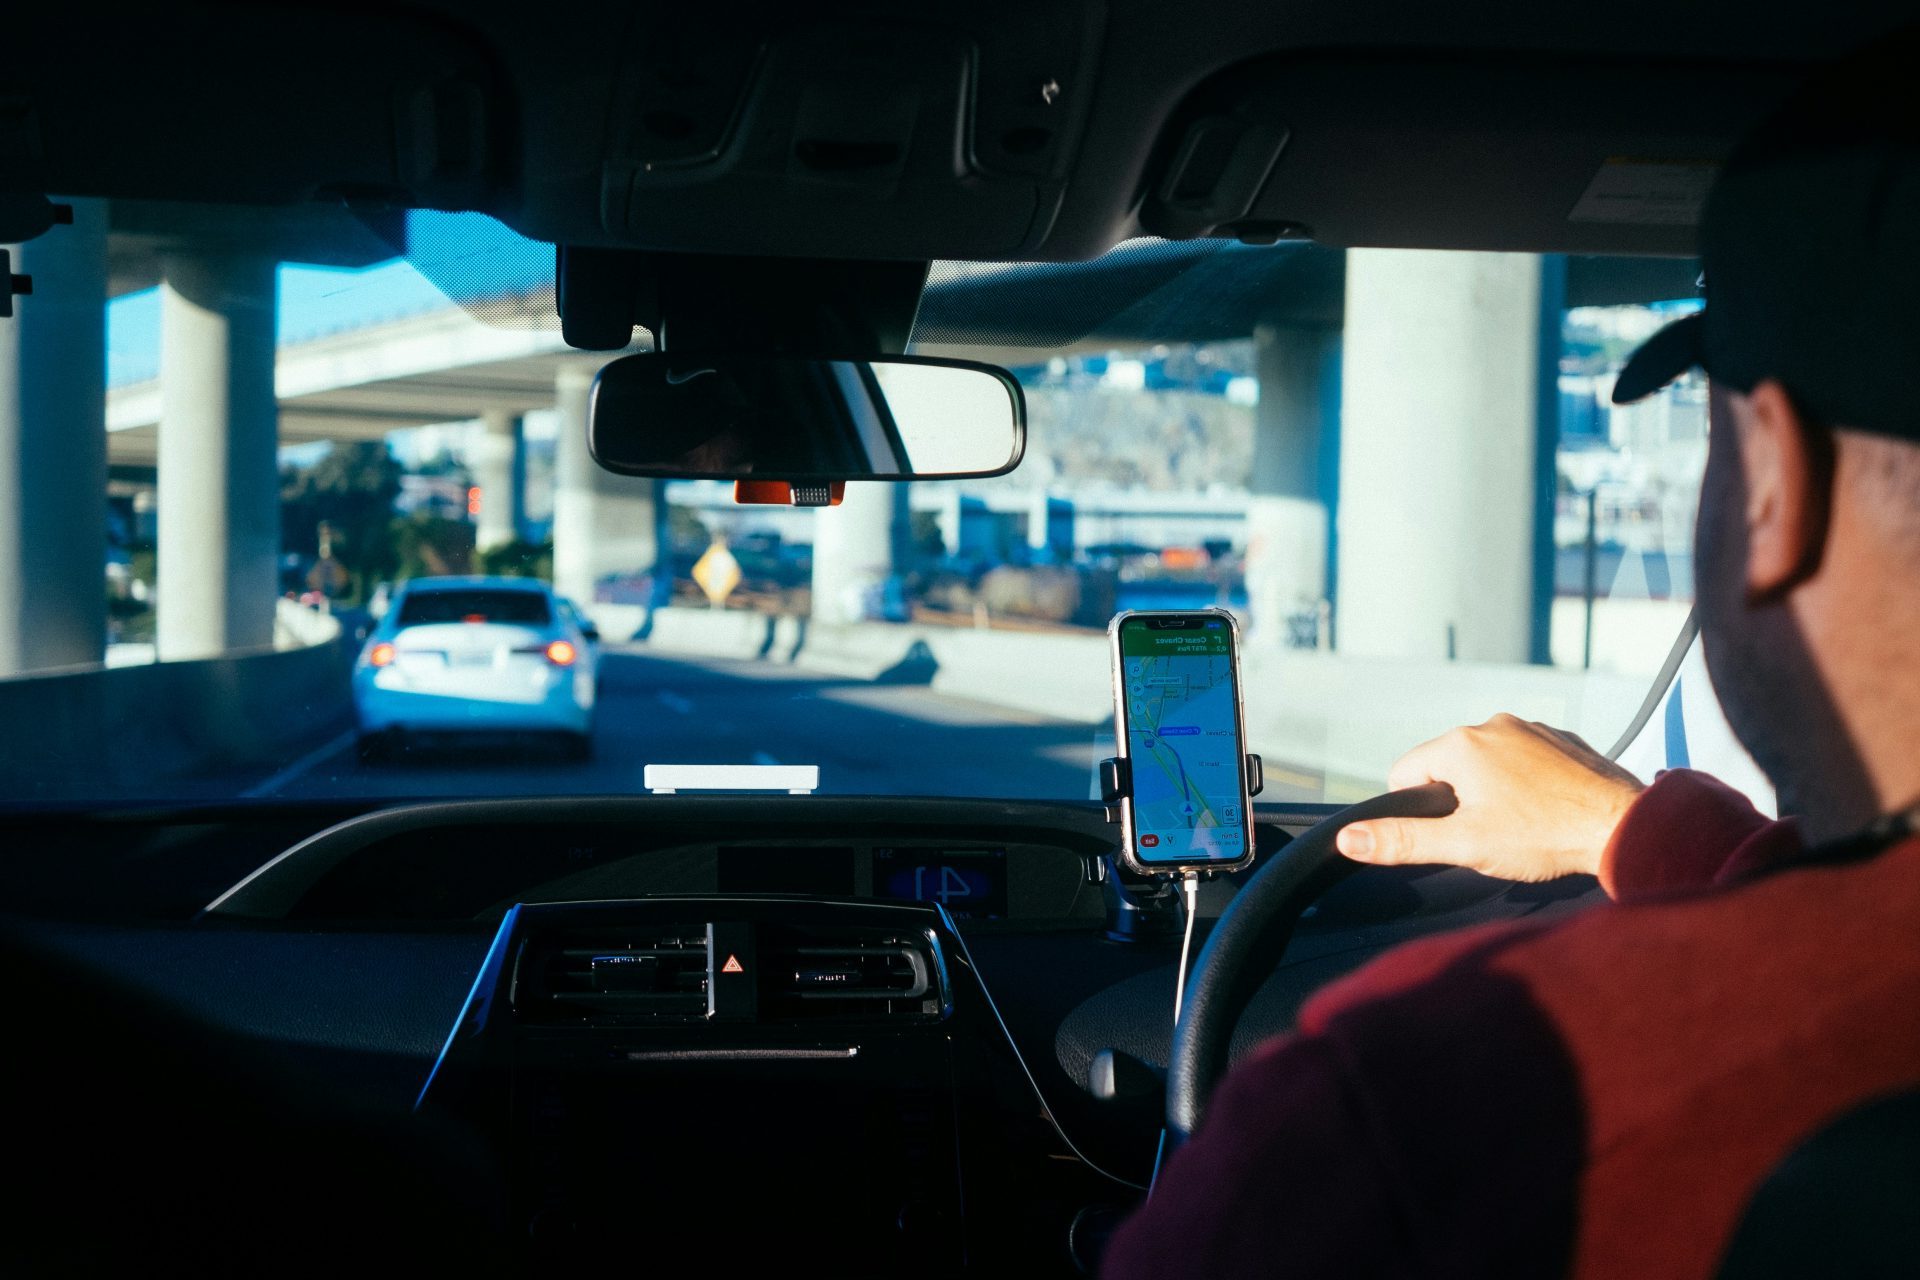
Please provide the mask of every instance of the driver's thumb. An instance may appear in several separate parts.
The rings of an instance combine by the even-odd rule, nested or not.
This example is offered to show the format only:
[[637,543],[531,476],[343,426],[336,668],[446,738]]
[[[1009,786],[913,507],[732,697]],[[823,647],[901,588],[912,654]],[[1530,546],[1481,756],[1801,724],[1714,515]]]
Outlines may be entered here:
[[1349,824],[1336,834],[1336,847],[1341,854],[1353,861],[1377,864],[1394,864],[1438,860],[1431,851],[1422,848],[1422,837],[1429,833],[1434,824],[1432,819],[1396,819],[1384,818]]

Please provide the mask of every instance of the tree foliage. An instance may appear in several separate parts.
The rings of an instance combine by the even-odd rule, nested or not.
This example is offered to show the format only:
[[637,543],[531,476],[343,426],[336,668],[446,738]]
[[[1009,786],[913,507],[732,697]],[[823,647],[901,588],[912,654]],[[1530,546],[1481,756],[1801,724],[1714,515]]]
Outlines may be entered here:
[[332,554],[363,579],[391,578],[399,563],[392,527],[395,502],[401,490],[402,467],[381,440],[338,444],[309,468],[288,467],[281,470],[282,550],[310,558],[319,553],[319,530],[323,523],[332,530]]
[[394,576],[398,580],[452,574],[465,574],[473,571],[475,528],[470,522],[435,515],[427,511],[415,511],[408,517],[393,521],[391,525],[396,564]]
[[479,571],[490,575],[524,577],[552,580],[552,543],[548,542],[538,544],[517,539],[507,543],[476,552]]

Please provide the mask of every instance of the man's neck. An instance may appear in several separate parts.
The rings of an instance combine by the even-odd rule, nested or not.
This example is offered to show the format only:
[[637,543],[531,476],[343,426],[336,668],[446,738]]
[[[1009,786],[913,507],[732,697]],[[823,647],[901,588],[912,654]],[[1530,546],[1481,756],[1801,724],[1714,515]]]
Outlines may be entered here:
[[1920,744],[1913,727],[1920,722],[1920,688],[1915,688],[1920,657],[1880,653],[1871,661],[1854,662],[1837,670],[1830,666],[1835,708],[1844,731],[1844,747],[1821,750],[1813,744],[1823,735],[1810,734],[1799,765],[1793,812],[1802,815],[1803,829],[1811,842],[1840,838],[1865,829],[1879,818],[1920,804]]
[[[1902,489],[1897,496],[1887,490],[1886,442],[1843,432],[1840,459],[1825,556],[1819,573],[1796,592],[1788,608],[1810,659],[1812,695],[1791,696],[1797,715],[1779,726],[1795,730],[1800,740],[1795,751],[1811,837],[1838,838],[1920,801],[1920,568],[1907,513],[1891,511],[1889,504],[1913,499]],[[1903,457],[1912,446],[1896,446]]]

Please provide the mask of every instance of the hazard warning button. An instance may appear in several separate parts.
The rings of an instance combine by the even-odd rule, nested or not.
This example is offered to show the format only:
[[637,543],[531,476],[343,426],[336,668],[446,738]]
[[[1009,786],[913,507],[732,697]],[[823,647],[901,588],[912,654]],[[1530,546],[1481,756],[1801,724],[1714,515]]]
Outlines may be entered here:
[[758,997],[755,964],[755,936],[753,927],[744,921],[711,922],[708,927],[708,1017],[723,1020],[751,1020],[757,1016]]

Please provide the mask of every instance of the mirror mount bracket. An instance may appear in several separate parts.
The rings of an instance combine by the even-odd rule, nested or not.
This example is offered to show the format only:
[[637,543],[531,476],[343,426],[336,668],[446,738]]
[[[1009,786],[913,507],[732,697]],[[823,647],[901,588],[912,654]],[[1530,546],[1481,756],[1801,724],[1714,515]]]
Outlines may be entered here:
[[819,507],[840,506],[845,497],[846,481],[816,482],[793,482],[777,480],[736,480],[733,500],[738,505],[787,505],[797,507]]
[[851,261],[662,253],[565,245],[557,248],[557,303],[567,344],[585,350],[621,350],[632,344],[635,325],[651,330],[657,351],[722,350],[840,360],[861,360],[905,353],[929,269],[928,262]]

